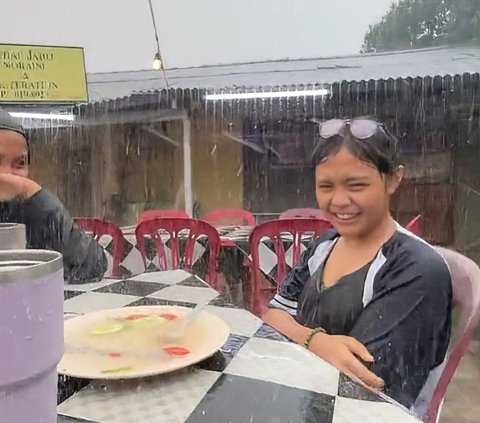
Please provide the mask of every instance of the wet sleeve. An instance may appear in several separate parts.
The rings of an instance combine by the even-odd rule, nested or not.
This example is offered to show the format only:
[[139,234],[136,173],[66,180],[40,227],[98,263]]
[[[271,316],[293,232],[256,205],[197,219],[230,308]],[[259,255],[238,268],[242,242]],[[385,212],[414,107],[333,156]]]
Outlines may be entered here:
[[441,364],[445,356],[449,344],[451,325],[451,305],[452,297],[451,278],[447,265],[439,260],[434,263],[404,265],[400,263],[379,275],[374,284],[374,296],[364,309],[349,335],[364,344],[374,358],[372,371],[385,381],[385,393],[407,407],[412,405],[424,384],[431,369]]
[[82,283],[97,280],[102,278],[107,268],[107,259],[101,246],[90,236],[81,230],[75,225],[71,216],[57,197],[47,190],[43,189],[21,204],[22,212],[27,229],[27,240],[30,248],[48,249],[60,252],[63,256],[65,279],[73,283]]
[[286,311],[291,315],[296,316],[298,298],[303,290],[304,286],[311,276],[308,264],[309,259],[311,258],[319,244],[319,242],[313,242],[301,255],[297,263],[292,270],[285,277],[278,292],[271,301],[269,305],[270,308],[277,308]]

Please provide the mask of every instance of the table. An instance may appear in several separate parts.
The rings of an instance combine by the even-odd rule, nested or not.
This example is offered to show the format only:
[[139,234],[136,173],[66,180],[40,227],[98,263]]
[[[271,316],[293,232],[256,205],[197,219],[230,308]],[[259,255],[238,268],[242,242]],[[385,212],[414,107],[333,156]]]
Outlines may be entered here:
[[[137,245],[134,226],[121,228],[124,239],[123,252],[124,250],[124,256],[120,264],[122,272],[129,277],[143,273],[145,270],[143,259]],[[105,277],[111,277],[113,264],[113,249],[112,238],[108,235],[100,237],[99,244],[104,248],[108,262],[108,268]],[[146,264],[149,271],[159,270],[159,261],[156,255],[154,241],[147,242],[146,249]],[[208,239],[206,237],[196,240],[194,247],[194,255],[193,260],[194,266],[199,264],[208,250]],[[231,232],[239,233],[240,227],[227,226],[229,227],[221,227],[217,229],[223,240],[228,240],[228,234]],[[170,236],[165,231],[161,236],[166,251],[168,266],[171,264],[170,257],[169,240]],[[242,230],[243,239],[247,240],[252,228],[244,227]],[[180,241],[187,239],[188,234],[188,230],[179,232]],[[203,266],[206,274],[207,263],[204,261]],[[231,244],[227,246],[221,245],[227,248],[235,245]]]
[[[250,258],[249,236],[253,228],[245,226],[221,226],[216,228],[221,236],[222,242],[220,253],[220,263],[231,267],[231,262],[239,263],[238,257],[231,257],[239,254],[244,258]],[[125,241],[124,249],[125,255],[121,263],[122,269],[128,277],[140,274],[145,271],[143,259],[136,245],[135,227],[123,227],[122,231]],[[259,246],[260,269],[263,273],[273,284],[277,284],[277,256],[274,250],[272,241],[265,237]],[[208,265],[205,257],[208,247],[206,238],[200,238],[194,245],[194,268],[197,273],[206,274]],[[287,272],[293,267],[293,238],[291,234],[285,233],[282,237],[285,249]],[[104,235],[99,241],[106,253],[109,265],[105,276],[109,278],[112,274],[112,238]],[[149,271],[159,270],[159,262],[154,250],[153,245],[147,248],[147,267]],[[311,234],[303,234],[301,252],[305,250],[312,239]],[[167,259],[170,258],[168,239],[170,235],[166,234],[162,237],[167,253]],[[189,231],[184,231],[185,237]]]
[[83,285],[67,285],[65,289],[65,318],[90,311],[136,305],[178,305],[192,307],[199,303],[208,304],[205,309],[222,318],[230,327],[231,333],[225,345],[215,355],[201,363],[181,371],[140,380],[118,381],[88,381],[59,376],[58,423],[90,422],[103,423],[228,423],[271,423],[341,423],[354,422],[371,423],[397,422],[414,423],[419,421],[398,406],[389,403],[343,376],[337,370],[302,347],[292,343],[251,313],[229,302],[199,278],[181,270],[140,274],[129,280],[109,280]]

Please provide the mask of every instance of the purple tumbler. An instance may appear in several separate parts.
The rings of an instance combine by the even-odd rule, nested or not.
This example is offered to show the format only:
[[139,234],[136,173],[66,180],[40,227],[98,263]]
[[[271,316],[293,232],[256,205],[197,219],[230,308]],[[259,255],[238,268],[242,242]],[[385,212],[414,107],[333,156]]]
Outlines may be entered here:
[[63,292],[64,288],[62,255],[58,252],[39,250],[1,250],[0,255],[0,423],[53,423],[57,421],[57,365],[63,354]]

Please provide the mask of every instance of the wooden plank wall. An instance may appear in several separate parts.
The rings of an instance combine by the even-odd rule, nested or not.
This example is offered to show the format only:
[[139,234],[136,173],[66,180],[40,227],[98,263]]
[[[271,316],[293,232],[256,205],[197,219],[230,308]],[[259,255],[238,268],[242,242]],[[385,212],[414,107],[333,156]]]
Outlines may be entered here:
[[[193,139],[219,140],[226,130],[241,135],[245,133],[246,123],[260,126],[273,140],[278,133],[288,140],[292,133],[296,134],[295,142],[313,143],[314,130],[308,121],[312,118],[325,119],[366,115],[376,116],[399,138],[409,172],[402,191],[393,204],[394,213],[402,224],[419,212],[423,217],[423,229],[428,240],[444,244],[455,244],[461,217],[464,206],[457,203],[465,197],[457,198],[459,182],[479,193],[476,166],[465,166],[465,160],[479,154],[480,112],[480,79],[478,74],[361,81],[345,81],[328,86],[332,94],[326,97],[207,102],[203,99],[208,90],[197,89],[173,90],[141,94],[80,108],[80,113],[85,117],[126,110],[158,110],[167,108],[186,109],[194,123],[192,127]],[[168,170],[172,163],[182,162],[177,152],[137,134],[138,128],[133,124],[125,125],[72,129],[56,132],[38,131],[34,137],[32,174],[59,194],[74,215],[103,215],[121,223],[130,222],[140,208],[175,206],[181,181],[175,169]],[[256,211],[271,211],[311,204],[314,199],[311,179],[313,169],[277,166],[270,149],[261,154],[247,147],[238,148],[232,144],[232,161],[224,164],[224,169],[232,167],[243,153],[243,169],[238,169],[227,179],[237,199],[237,189],[243,189],[243,205]],[[325,86],[309,85],[255,88],[257,90],[271,91],[321,88]],[[207,181],[211,168],[198,162],[194,168],[200,180]],[[208,196],[203,192],[202,208],[209,209]],[[174,124],[171,129],[173,136],[180,136]],[[216,190],[215,204],[220,204],[218,196],[222,191]],[[242,183],[235,184],[235,175],[242,179]]]

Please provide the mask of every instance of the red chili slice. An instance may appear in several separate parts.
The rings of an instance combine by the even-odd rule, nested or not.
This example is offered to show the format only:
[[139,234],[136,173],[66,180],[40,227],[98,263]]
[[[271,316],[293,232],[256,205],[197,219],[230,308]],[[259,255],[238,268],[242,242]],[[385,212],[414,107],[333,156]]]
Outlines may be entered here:
[[112,352],[108,354],[111,358],[117,358],[121,357],[121,354],[116,352]]
[[136,320],[148,317],[148,315],[144,314],[131,314],[126,317],[125,320]]
[[166,347],[168,348],[164,348],[164,351],[169,354],[172,355],[177,355],[182,356],[190,353],[191,352],[187,349],[183,347]]
[[168,320],[173,320],[178,317],[177,316],[173,314],[167,313],[163,313],[159,315],[160,317],[165,319]]

